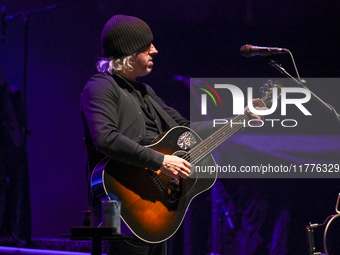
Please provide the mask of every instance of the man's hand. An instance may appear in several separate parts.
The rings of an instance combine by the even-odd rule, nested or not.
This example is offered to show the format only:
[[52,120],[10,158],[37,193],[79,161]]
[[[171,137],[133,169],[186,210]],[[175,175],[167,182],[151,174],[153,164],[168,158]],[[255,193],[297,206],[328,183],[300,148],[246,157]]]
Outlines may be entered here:
[[187,178],[189,176],[190,172],[190,163],[187,161],[179,157],[170,155],[165,155],[162,167],[160,169],[163,173],[171,177],[175,180],[176,184],[179,184],[179,177],[183,178]]

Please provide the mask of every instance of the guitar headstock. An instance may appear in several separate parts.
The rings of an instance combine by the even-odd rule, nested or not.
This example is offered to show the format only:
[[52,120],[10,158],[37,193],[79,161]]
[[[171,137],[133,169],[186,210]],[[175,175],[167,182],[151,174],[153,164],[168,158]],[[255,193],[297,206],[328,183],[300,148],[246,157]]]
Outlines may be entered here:
[[[262,94],[261,98],[262,100],[268,108],[271,108],[273,101],[273,95],[274,96],[276,97],[277,95],[278,100],[281,96],[281,91],[282,85],[278,80],[274,82],[272,80],[268,80],[260,89],[260,91]],[[276,89],[277,90],[277,94],[275,91],[274,95],[273,94],[273,93]]]

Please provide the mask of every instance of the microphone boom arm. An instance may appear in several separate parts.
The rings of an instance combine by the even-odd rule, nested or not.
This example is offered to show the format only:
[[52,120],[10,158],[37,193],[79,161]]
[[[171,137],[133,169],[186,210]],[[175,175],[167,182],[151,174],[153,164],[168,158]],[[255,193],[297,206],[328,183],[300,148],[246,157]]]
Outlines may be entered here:
[[307,89],[311,94],[312,99],[317,102],[325,109],[333,113],[336,117],[339,125],[340,125],[340,116],[336,111],[333,106],[324,102],[323,100],[316,95],[310,90],[301,82],[299,81],[287,72],[282,66],[278,64],[273,60],[271,56],[269,56],[265,58],[268,60],[268,64],[275,68],[276,69],[281,73],[285,75],[289,78],[291,79],[302,88]]

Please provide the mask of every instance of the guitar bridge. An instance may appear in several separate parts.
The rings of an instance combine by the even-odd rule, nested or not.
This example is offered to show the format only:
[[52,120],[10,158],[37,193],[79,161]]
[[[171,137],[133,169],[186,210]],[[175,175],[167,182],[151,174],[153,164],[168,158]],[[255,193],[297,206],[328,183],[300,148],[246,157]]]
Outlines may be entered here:
[[160,194],[164,200],[163,203],[167,208],[170,211],[178,210],[177,209],[181,191],[181,186],[180,188],[181,182],[178,186],[173,179],[169,179],[170,177],[163,179],[167,179],[162,181],[159,177],[159,173],[153,171],[153,170],[148,169],[146,170],[148,173],[150,178]]

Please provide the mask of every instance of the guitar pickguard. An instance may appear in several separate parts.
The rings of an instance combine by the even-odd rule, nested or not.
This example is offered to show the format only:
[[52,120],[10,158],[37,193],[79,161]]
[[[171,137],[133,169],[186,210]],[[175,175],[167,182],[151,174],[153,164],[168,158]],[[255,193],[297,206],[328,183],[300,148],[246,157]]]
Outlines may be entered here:
[[187,131],[180,135],[177,141],[177,145],[178,145],[180,149],[185,150],[190,149],[190,147],[191,147],[197,143],[196,139],[195,138],[191,133],[190,131]]

